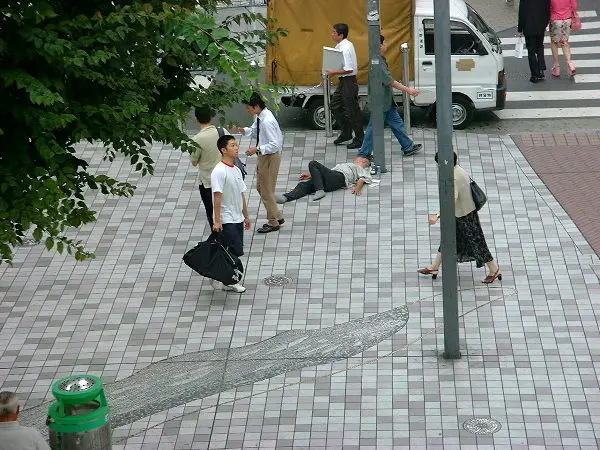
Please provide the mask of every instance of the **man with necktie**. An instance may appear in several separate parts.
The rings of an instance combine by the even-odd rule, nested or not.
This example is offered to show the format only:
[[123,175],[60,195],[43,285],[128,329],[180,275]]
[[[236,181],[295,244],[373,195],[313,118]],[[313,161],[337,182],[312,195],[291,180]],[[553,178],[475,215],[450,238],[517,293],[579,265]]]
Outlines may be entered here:
[[250,127],[238,127],[238,131],[245,136],[251,136],[255,144],[246,151],[247,156],[258,154],[256,181],[256,188],[266,208],[268,222],[257,229],[257,233],[267,233],[279,230],[281,226],[285,221],[277,205],[275,198],[275,190],[281,159],[281,153],[283,146],[283,135],[276,119],[273,114],[266,106],[265,102],[258,93],[253,93],[247,101],[243,102],[248,113],[256,118],[254,122]]

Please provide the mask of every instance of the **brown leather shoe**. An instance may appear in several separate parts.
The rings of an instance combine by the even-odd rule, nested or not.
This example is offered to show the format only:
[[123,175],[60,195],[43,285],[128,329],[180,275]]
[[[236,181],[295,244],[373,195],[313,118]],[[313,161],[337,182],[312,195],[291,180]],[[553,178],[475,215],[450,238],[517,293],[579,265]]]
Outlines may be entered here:
[[257,233],[263,233],[261,234],[273,232],[275,231],[279,231],[280,227],[281,226],[272,226],[268,224],[264,224],[261,228],[257,229]]

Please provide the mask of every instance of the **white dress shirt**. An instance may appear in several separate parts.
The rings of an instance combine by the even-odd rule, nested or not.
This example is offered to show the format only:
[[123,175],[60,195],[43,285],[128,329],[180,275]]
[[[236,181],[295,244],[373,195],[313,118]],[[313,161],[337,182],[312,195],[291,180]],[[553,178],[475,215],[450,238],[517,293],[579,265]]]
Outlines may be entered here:
[[[257,146],[260,154],[273,154],[281,151],[283,147],[283,135],[276,119],[271,111],[266,108],[256,117],[260,120],[259,141]],[[257,122],[256,118],[251,127],[244,127],[244,136],[252,136],[254,140],[253,139],[252,145],[256,144],[257,128]]]
[[354,46],[349,40],[344,39],[338,43],[335,48],[341,50],[344,58],[343,70],[350,70],[353,72],[351,73],[340,75],[340,77],[344,77],[348,76],[357,75],[358,71],[358,65],[357,58]]

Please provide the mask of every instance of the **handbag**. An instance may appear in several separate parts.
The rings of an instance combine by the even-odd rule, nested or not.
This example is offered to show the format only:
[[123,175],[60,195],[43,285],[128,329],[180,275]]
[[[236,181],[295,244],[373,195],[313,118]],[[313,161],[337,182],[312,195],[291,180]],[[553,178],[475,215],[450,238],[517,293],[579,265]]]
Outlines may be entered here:
[[206,241],[198,243],[194,248],[186,252],[183,258],[185,264],[201,275],[221,282],[226,285],[231,285],[239,283],[243,276],[243,266],[239,258],[230,252],[221,242],[219,233],[213,232]]
[[524,45],[525,47],[524,41],[522,36],[519,36],[516,41],[515,46],[515,57],[518,58],[523,58],[524,54]]
[[571,19],[571,23],[570,27],[572,31],[578,31],[582,29],[582,23],[580,18],[576,11],[573,11],[573,15]]
[[487,201],[487,197],[485,193],[477,184],[472,178],[470,184],[471,193],[477,212],[484,206]]

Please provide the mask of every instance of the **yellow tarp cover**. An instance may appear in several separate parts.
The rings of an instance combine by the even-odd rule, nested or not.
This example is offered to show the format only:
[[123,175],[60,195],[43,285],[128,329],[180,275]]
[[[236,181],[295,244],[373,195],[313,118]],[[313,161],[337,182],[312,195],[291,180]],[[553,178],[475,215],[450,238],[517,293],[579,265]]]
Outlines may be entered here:
[[[270,0],[268,4],[268,17],[277,19],[275,26],[288,29],[288,36],[280,38],[278,46],[268,48],[265,66],[265,82],[283,85],[311,86],[318,85],[321,81],[323,46],[335,47],[335,43],[331,38],[332,27],[336,23],[347,23],[349,27],[348,39],[355,45],[359,66],[359,84],[367,84],[369,59],[367,13],[367,0]],[[405,42],[410,43],[411,79],[413,71],[413,0],[380,0],[380,11],[381,31],[384,36],[388,49],[386,57],[395,80],[402,80],[402,63],[400,45]]]

